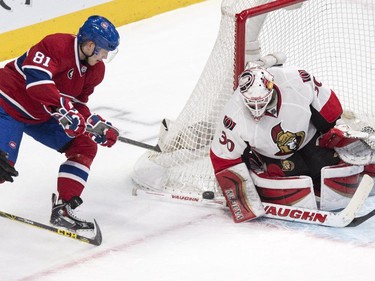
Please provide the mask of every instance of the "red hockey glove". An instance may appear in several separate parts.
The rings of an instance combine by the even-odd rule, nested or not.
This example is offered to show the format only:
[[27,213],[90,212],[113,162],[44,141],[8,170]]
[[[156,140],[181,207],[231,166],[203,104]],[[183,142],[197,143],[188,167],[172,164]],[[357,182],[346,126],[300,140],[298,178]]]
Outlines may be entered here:
[[92,114],[86,121],[87,123],[87,127],[90,132],[88,134],[95,142],[103,146],[110,147],[112,147],[116,142],[118,138],[119,134],[119,132],[117,128],[113,127],[111,123],[107,121],[104,120],[101,116],[96,114]]
[[72,138],[76,137],[86,132],[86,126],[85,121],[83,117],[73,106],[69,99],[62,97],[61,96],[60,101],[61,107],[55,109],[51,114],[55,118],[56,118],[64,130],[67,135]]
[[2,183],[5,181],[13,182],[14,181],[12,177],[14,177],[18,176],[18,173],[8,160],[7,154],[4,152],[0,150],[0,183]]
[[318,146],[327,148],[342,147],[354,142],[358,140],[354,138],[349,138],[346,134],[347,132],[342,130],[337,127],[335,127],[329,130],[329,131],[318,138],[317,141]]

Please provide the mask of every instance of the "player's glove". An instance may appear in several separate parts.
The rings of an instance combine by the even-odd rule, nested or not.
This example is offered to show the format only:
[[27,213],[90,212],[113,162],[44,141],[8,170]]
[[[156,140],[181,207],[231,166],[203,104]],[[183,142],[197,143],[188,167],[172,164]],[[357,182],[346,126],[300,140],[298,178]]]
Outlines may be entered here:
[[72,138],[76,137],[86,132],[86,126],[85,121],[83,117],[73,106],[69,99],[64,97],[60,97],[60,103],[61,107],[55,108],[51,114],[55,118],[56,118],[64,130],[67,135]]
[[119,134],[119,133],[118,129],[113,126],[110,122],[104,120],[101,116],[96,114],[92,114],[86,121],[87,122],[88,134],[95,142],[103,146],[110,147],[112,147],[116,142],[118,138]]
[[348,130],[346,126],[344,125],[339,125],[332,128],[326,133],[321,136],[317,139],[317,145],[321,147],[330,148],[339,147],[343,147],[347,145],[356,141],[358,140],[355,138],[350,138],[348,134]]
[[6,153],[0,150],[0,183],[4,182],[5,181],[13,182],[14,181],[12,177],[14,177],[18,176],[18,172],[15,169],[9,162]]

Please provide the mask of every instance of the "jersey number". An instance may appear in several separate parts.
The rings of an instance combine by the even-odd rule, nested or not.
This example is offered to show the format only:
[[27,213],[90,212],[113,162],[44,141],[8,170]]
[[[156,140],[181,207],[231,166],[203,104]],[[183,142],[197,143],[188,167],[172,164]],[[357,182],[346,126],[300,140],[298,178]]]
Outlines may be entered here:
[[234,142],[227,138],[226,134],[223,130],[222,133],[222,134],[219,140],[220,144],[225,145],[226,145],[227,149],[231,152],[234,150],[235,146]]
[[41,64],[46,67],[50,66],[48,65],[51,59],[50,57],[46,56],[42,53],[38,51],[39,52],[36,52],[34,57],[33,60],[34,63]]

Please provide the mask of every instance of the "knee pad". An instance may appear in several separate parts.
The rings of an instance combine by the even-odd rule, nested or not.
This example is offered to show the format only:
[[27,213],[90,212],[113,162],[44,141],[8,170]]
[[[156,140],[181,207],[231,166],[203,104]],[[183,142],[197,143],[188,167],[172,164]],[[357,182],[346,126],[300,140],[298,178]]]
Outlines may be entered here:
[[65,151],[65,152],[67,159],[77,162],[89,168],[91,165],[97,153],[98,148],[96,143],[89,138],[88,136],[84,135],[80,135],[73,140]]

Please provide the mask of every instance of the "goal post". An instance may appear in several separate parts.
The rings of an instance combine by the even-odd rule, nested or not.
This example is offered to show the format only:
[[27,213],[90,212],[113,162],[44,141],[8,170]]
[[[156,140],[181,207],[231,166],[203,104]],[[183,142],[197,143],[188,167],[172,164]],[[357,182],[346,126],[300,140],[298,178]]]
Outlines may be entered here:
[[136,162],[132,178],[135,183],[134,194],[144,194],[183,201],[202,202],[202,194],[213,194],[221,205],[222,193],[216,181],[209,157],[210,144],[221,116],[221,112],[237,84],[237,78],[247,63],[260,64],[268,54],[284,54],[285,65],[295,65],[314,74],[318,79],[331,87],[339,97],[353,127],[357,129],[366,125],[375,127],[375,95],[371,94],[375,86],[375,5],[372,0],[308,0],[223,0],[221,7],[221,18],[218,36],[204,69],[190,97],[176,120],[164,120],[161,129],[159,145],[162,153],[148,151]]
[[[244,69],[246,63],[245,56],[246,46],[246,42],[258,40],[258,36],[261,30],[260,30],[266,15],[271,12],[279,9],[286,8],[294,8],[292,7],[301,8],[298,4],[302,4],[305,0],[279,0],[258,5],[251,8],[245,10],[235,15],[236,20],[235,43],[235,63],[234,61],[235,69],[234,78],[239,76]],[[261,20],[262,22],[260,27],[259,23],[254,25],[250,22],[248,22],[248,19],[259,17],[259,16],[263,16]],[[234,88],[236,88],[238,83],[238,79],[234,79]],[[249,37],[253,34],[252,38],[247,38],[249,40],[246,40],[246,31],[247,31]],[[263,1],[257,1],[261,3]],[[252,33],[251,30],[255,30]]]

